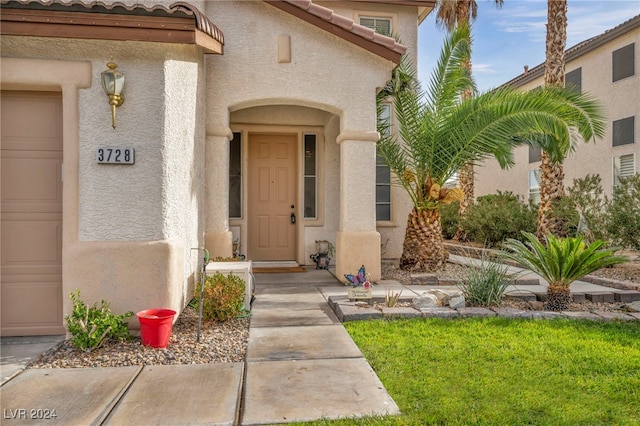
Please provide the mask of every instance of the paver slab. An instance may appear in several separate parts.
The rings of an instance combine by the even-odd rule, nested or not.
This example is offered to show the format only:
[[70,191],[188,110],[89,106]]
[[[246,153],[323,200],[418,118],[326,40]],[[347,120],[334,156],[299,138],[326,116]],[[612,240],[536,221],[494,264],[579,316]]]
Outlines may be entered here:
[[106,416],[140,371],[142,367],[133,366],[129,367],[109,368],[38,369],[30,369],[15,377],[1,388],[0,399],[4,414],[9,413],[9,419],[3,419],[2,425],[45,424],[78,425],[100,423]]
[[283,308],[292,309],[308,309],[318,307],[322,304],[326,303],[325,297],[318,291],[313,292],[297,293],[275,294],[270,292],[268,293],[259,294],[256,300],[252,305],[252,309],[256,310],[265,309]]
[[265,310],[258,309],[252,310],[251,328],[258,327],[291,326],[322,325],[327,325],[334,324],[339,322],[337,318],[326,302],[322,308],[293,310],[285,308],[277,308]]
[[247,353],[247,361],[277,360],[292,359],[310,359],[349,358],[362,357],[362,354],[343,327],[339,325],[284,327],[264,327],[252,328],[249,337]]
[[361,417],[369,415],[399,414],[399,409],[367,362],[362,357],[349,359],[248,362],[243,406],[242,425],[267,424],[347,417]]
[[146,366],[132,385],[121,403],[117,405],[107,420],[107,425],[151,425],[206,424],[229,425],[236,424],[243,373],[243,363],[225,363],[223,364],[176,365],[156,365]]

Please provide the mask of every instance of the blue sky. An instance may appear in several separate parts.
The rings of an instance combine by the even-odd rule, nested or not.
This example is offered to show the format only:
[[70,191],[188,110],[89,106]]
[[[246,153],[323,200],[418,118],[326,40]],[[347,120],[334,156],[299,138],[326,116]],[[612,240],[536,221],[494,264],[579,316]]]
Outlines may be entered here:
[[[493,0],[476,0],[478,4],[478,15],[472,29],[473,39],[473,73],[479,90],[483,91],[500,85],[521,74],[525,64],[532,68],[545,60],[545,43],[547,14],[547,0],[505,0],[501,9],[497,9]],[[568,0],[568,30],[567,48],[616,26],[640,13],[640,0]],[[435,14],[431,13],[422,23],[419,30],[418,69],[424,87],[429,79],[441,47],[445,31],[435,27]]]

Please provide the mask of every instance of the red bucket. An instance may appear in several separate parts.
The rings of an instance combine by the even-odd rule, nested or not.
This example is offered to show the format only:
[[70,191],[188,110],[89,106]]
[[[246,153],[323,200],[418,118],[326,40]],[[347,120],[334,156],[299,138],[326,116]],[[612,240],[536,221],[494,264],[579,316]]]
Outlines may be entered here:
[[167,309],[150,309],[141,311],[136,314],[139,320],[141,337],[143,345],[150,346],[156,348],[165,348],[168,344],[172,328],[173,319],[176,313],[175,311]]

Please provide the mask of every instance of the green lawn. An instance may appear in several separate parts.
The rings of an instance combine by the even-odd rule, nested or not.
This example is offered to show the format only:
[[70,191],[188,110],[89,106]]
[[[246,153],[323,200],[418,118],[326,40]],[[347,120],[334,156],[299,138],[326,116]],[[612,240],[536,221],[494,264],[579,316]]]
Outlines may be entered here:
[[524,424],[555,425],[640,425],[640,323],[600,322],[568,320],[515,320],[492,318],[491,319],[366,321],[345,324],[346,328],[402,411],[402,416],[339,421],[319,421],[311,424],[402,425],[441,424],[517,425]]

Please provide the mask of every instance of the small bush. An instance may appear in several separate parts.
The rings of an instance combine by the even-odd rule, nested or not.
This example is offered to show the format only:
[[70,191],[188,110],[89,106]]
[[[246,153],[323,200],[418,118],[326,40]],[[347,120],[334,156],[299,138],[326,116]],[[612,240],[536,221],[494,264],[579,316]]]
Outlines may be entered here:
[[[245,283],[243,279],[232,273],[226,276],[218,272],[213,275],[206,277],[204,292],[203,309],[203,317],[214,320],[219,320],[223,321],[237,317],[243,310],[244,306],[245,288]],[[198,304],[201,291],[201,283],[198,283],[196,290],[196,301]]]
[[73,303],[73,310],[71,315],[65,316],[68,329],[72,336],[72,342],[78,349],[82,350],[100,347],[105,341],[110,339],[119,340],[130,340],[130,336],[126,320],[133,315],[133,311],[120,315],[112,314],[109,308],[109,303],[102,300],[99,307],[96,302],[92,307],[88,307],[80,298],[80,292],[77,288],[75,292],[70,293],[70,297]]
[[640,250],[640,175],[633,176],[621,179],[621,182],[614,188],[613,199],[608,210],[609,216],[609,220],[607,224],[607,230],[614,244],[638,250]]
[[535,209],[521,202],[518,197],[509,192],[499,193],[478,197],[477,202],[467,210],[466,215],[461,219],[461,223],[467,234],[468,240],[492,247],[496,247],[509,238],[521,238],[520,231],[536,232],[536,213]]
[[473,267],[467,268],[466,274],[458,288],[462,291],[467,304],[478,306],[500,306],[504,293],[509,285],[513,282],[514,276],[508,273],[508,268],[506,265],[489,261],[487,257],[483,257],[479,267]]
[[445,239],[453,239],[455,235],[459,225],[459,202],[452,202],[452,203],[445,205],[440,208],[442,232]]
[[587,241],[592,242],[596,240],[609,240],[606,229],[608,220],[607,213],[609,205],[609,199],[604,195],[600,175],[588,175],[583,178],[573,180],[573,185],[567,188],[566,194],[569,201],[578,214],[580,222],[577,228],[578,233],[584,236]]

